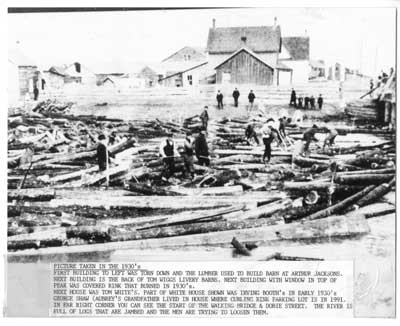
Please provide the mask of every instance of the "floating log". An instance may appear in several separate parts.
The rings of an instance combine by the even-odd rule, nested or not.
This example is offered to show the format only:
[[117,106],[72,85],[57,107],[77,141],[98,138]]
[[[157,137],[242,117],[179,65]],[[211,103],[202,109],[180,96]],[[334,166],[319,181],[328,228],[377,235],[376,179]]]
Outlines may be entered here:
[[129,182],[127,188],[131,191],[142,194],[147,195],[169,196],[175,196],[180,195],[180,193],[168,190],[166,190],[160,187],[155,186],[151,186],[141,183]]
[[67,229],[66,234],[67,238],[78,238],[86,240],[90,242],[95,242],[97,243],[102,242],[106,242],[111,240],[110,233],[110,227],[105,225],[98,225],[94,226],[72,226]]
[[324,218],[337,213],[344,210],[351,205],[364,196],[374,188],[372,185],[365,188],[361,191],[336,204],[325,209],[321,211],[319,211],[304,218],[306,220],[312,220]]
[[355,203],[354,206],[361,207],[362,207],[371,203],[379,199],[391,191],[392,188],[395,184],[395,178],[394,178],[388,183],[384,183],[376,187]]
[[394,174],[354,174],[350,175],[341,175],[337,176],[334,178],[334,182],[339,184],[362,185],[367,185],[371,184],[378,185],[383,183],[388,182],[394,177]]
[[125,232],[121,233],[115,232],[111,236],[111,241],[122,241],[168,237],[174,237],[191,234],[205,233],[230,230],[236,230],[250,228],[254,228],[262,226],[275,224],[276,221],[269,219],[254,219],[238,220],[220,220],[202,223],[202,222],[183,224],[172,226],[153,228],[140,231]]
[[[273,244],[282,240],[304,240],[327,239],[359,236],[371,231],[364,216],[356,215],[352,216],[332,216],[325,219],[316,220],[299,223],[281,224],[277,225],[215,232],[210,232],[203,234],[194,234],[183,236],[166,238],[116,242],[74,246],[65,246],[57,248],[46,248],[35,250],[28,250],[10,253],[8,255],[9,260],[15,261],[19,258],[28,257],[32,260],[39,259],[45,255],[66,254],[80,253],[79,254],[94,252],[98,253],[116,250],[134,249],[179,248],[193,246],[206,246],[229,245],[233,237],[244,239],[249,239],[258,244]],[[265,221],[268,219],[258,219],[257,221]]]
[[92,197],[89,195],[85,198],[68,198],[54,199],[45,204],[37,203],[38,206],[54,207],[63,206],[80,206],[87,207],[110,208],[145,208],[156,209],[160,208],[177,209],[193,209],[197,208],[231,206],[241,204],[245,204],[250,207],[257,207],[258,203],[262,203],[274,199],[281,199],[287,196],[283,193],[277,192],[273,193],[257,192],[250,192],[252,193],[241,194],[237,196],[175,196],[172,198],[169,196],[135,196],[109,197],[105,194],[100,197]]
[[232,246],[236,249],[239,254],[246,256],[251,256],[251,254],[249,250],[234,237],[233,237],[231,242]]
[[12,190],[8,190],[8,196],[7,194],[8,201],[18,200],[29,201],[48,201],[55,198],[55,190],[53,189],[33,188],[35,189],[26,189]]
[[319,167],[323,167],[328,168],[329,166],[329,161],[303,157],[301,156],[296,156],[293,161],[297,165],[304,168],[308,167],[312,167],[314,165],[318,165]]

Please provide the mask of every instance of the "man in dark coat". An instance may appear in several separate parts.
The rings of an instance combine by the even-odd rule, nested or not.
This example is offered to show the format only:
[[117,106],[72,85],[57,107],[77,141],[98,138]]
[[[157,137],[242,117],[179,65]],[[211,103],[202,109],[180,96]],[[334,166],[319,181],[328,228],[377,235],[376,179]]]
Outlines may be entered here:
[[200,118],[202,122],[202,129],[203,127],[206,131],[208,127],[209,116],[208,112],[208,108],[209,107],[205,106],[203,111],[200,116]]
[[35,86],[33,91],[34,93],[34,100],[37,101],[39,96],[39,89]]
[[180,157],[180,155],[175,144],[173,140],[173,135],[174,134],[170,133],[166,136],[168,137],[162,141],[160,145],[159,152],[162,158],[164,166],[164,170],[162,176],[163,180],[167,180],[169,178],[174,174],[175,170],[175,158]]
[[259,141],[253,124],[249,124],[246,129],[245,131],[245,135],[247,143],[250,145],[250,143],[249,141],[253,138],[257,145],[259,145]]
[[311,95],[310,100],[310,105],[312,110],[316,109],[315,108],[315,97],[314,99],[313,95]]
[[193,158],[194,152],[194,140],[192,137],[192,132],[188,131],[185,138],[184,143],[184,151],[183,155],[185,167],[185,172],[191,176],[193,179],[194,175],[194,156]]
[[209,154],[208,145],[205,136],[206,132],[203,128],[195,140],[195,150],[196,156],[198,160],[199,165],[209,166],[210,165]]
[[307,96],[305,96],[304,99],[304,108],[306,109],[310,108],[309,107],[310,98]]
[[218,91],[217,96],[216,95],[218,109],[223,109],[223,95],[220,91],[219,89]]
[[253,90],[250,90],[250,92],[248,96],[250,111],[253,107],[254,101],[256,97],[254,93],[253,94]]
[[310,128],[309,128],[304,132],[303,136],[304,148],[304,152],[307,154],[309,147],[310,143],[313,141],[318,141],[318,139],[316,139],[315,135],[318,129],[318,128],[315,124]]
[[237,107],[238,107],[238,101],[240,94],[240,93],[236,87],[235,90],[234,90],[232,95],[234,99],[234,106]]
[[292,106],[296,107],[296,93],[294,89],[292,89],[290,100],[290,101],[289,105]]
[[110,157],[115,157],[108,151],[107,147],[107,143],[105,135],[101,134],[98,138],[97,153],[97,159],[100,171],[105,171],[108,167],[109,163],[111,163]]
[[298,108],[303,108],[303,98],[304,97],[300,96],[298,98]]
[[321,110],[323,105],[323,101],[322,94],[320,94],[317,100],[319,110]]

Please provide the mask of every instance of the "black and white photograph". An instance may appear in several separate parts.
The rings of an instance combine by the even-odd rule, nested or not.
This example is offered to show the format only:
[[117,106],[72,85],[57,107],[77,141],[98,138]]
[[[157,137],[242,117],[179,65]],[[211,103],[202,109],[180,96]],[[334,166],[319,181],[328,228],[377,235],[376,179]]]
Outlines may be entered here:
[[3,42],[7,57],[7,166],[7,241],[4,313],[8,317],[99,316],[260,317],[307,316],[395,318],[396,314],[396,96],[397,8],[393,7],[173,7],[7,7],[8,43]]

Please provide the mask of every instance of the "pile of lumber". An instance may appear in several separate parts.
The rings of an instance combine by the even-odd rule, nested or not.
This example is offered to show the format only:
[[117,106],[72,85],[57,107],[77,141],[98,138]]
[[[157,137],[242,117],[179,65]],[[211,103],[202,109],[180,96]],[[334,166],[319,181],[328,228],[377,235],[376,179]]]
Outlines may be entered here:
[[[263,147],[245,139],[245,129],[249,123],[249,119],[226,119],[210,121],[207,138],[210,149],[211,166],[199,166],[195,158],[195,175],[192,179],[186,172],[182,157],[177,157],[175,174],[167,180],[162,178],[163,163],[159,156],[159,142],[168,134],[172,132],[180,153],[186,131],[198,132],[202,124],[198,116],[187,118],[183,122],[154,120],[126,121],[96,116],[77,116],[55,110],[38,110],[32,113],[9,116],[8,181],[8,248],[12,251],[31,250],[35,251],[59,247],[61,252],[101,244],[101,248],[169,246],[222,244],[229,245],[233,237],[238,236],[259,242],[269,242],[358,236],[369,232],[367,219],[393,212],[393,204],[381,202],[383,197],[395,188],[395,154],[393,141],[388,139],[366,144],[341,142],[328,151],[313,150],[308,157],[291,155],[294,138],[306,127],[290,126],[284,145],[273,144],[271,164],[262,163]],[[107,171],[99,172],[96,161],[96,142],[99,134],[111,135],[114,130],[116,136],[109,148],[115,158]],[[258,132],[265,119],[259,117],[252,120]]]

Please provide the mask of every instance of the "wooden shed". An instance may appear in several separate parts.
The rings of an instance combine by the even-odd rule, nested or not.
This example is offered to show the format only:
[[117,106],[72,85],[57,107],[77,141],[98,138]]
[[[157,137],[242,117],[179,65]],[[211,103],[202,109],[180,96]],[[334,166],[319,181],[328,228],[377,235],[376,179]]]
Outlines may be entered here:
[[216,83],[251,84],[268,85],[272,85],[274,81],[274,67],[272,67],[265,62],[249,49],[243,47],[234,53],[218,65],[215,67],[216,73]]

